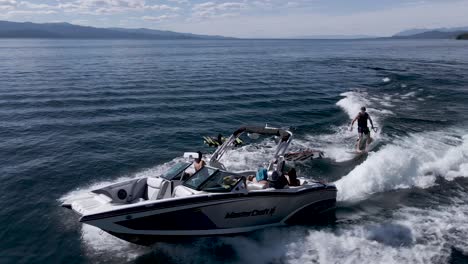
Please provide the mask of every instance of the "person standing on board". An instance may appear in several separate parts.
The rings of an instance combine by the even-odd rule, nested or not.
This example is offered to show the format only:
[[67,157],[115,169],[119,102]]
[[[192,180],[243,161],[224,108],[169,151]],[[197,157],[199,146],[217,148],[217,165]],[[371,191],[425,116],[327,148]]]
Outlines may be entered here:
[[369,144],[370,144],[372,140],[370,135],[370,131],[368,127],[368,120],[370,121],[372,129],[374,129],[373,121],[372,120],[370,116],[366,111],[366,107],[361,107],[361,110],[356,117],[352,120],[351,125],[350,131],[352,131],[354,123],[357,121],[358,123],[358,130],[359,138],[356,147],[357,152],[361,152],[360,148],[362,139],[363,138],[363,134],[367,136],[366,147],[364,151],[367,152]]

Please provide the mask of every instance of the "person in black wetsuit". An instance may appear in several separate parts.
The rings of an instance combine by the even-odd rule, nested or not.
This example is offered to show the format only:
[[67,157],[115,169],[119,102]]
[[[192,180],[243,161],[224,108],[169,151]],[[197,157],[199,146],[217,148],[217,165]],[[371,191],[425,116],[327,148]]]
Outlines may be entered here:
[[363,134],[367,135],[366,147],[365,151],[367,151],[369,145],[372,139],[371,139],[370,135],[370,131],[368,127],[368,119],[370,122],[373,130],[374,128],[373,121],[367,112],[365,107],[361,107],[361,110],[356,117],[352,121],[350,130],[352,131],[354,123],[358,120],[358,130],[359,138],[357,143],[356,148],[358,152],[361,152],[360,147]]

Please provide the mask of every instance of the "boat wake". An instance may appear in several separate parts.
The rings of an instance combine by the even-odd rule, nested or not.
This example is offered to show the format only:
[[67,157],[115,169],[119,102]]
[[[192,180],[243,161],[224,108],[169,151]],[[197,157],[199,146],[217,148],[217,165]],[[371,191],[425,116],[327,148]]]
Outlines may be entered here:
[[374,193],[413,187],[426,188],[434,185],[437,177],[442,177],[448,180],[452,180],[457,177],[468,177],[468,135],[461,130],[454,129],[453,131],[433,132],[414,134],[396,140],[392,143],[383,147],[378,152],[370,153],[368,158],[361,164],[357,166],[347,175],[335,183],[339,189],[338,200],[360,200],[365,198]]
[[454,249],[468,254],[468,244],[465,238],[468,233],[468,228],[465,223],[468,216],[468,206],[463,205],[443,206],[432,210],[415,208],[402,208],[391,215],[391,223],[381,218],[377,221],[366,221],[360,224],[352,225],[342,225],[334,230],[310,230],[304,240],[289,244],[287,256],[289,263],[341,263],[345,258],[347,263],[448,263]]

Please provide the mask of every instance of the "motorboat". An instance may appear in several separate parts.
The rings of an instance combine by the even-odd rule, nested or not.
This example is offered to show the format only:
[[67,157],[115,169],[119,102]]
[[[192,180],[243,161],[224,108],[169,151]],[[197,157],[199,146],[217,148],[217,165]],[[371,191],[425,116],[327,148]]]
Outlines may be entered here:
[[[147,245],[163,240],[202,236],[230,235],[249,232],[255,230],[299,223],[316,218],[335,207],[337,190],[333,184],[316,181],[309,177],[298,177],[299,186],[278,186],[273,183],[284,174],[286,163],[284,156],[293,138],[293,133],[286,128],[261,127],[242,127],[234,132],[212,155],[206,166],[192,174],[188,172],[191,168],[192,163],[190,159],[179,162],[157,177],[143,177],[116,183],[90,192],[63,202],[62,206],[71,209],[80,215],[80,222],[94,226],[117,237],[133,243]],[[232,171],[226,168],[221,161],[222,156],[230,149],[241,135],[246,133],[253,138],[263,135],[277,137],[277,146],[273,156],[265,165],[268,178],[267,184],[248,180],[257,173],[257,168],[249,171]]]

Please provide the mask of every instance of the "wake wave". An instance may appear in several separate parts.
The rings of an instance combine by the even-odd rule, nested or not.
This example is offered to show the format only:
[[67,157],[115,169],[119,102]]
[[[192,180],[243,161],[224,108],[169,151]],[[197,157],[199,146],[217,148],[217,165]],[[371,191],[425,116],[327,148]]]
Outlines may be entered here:
[[433,210],[414,208],[402,208],[393,214],[391,223],[381,220],[355,225],[341,227],[334,232],[330,230],[310,230],[304,241],[288,244],[288,263],[341,263],[345,258],[347,263],[448,263],[452,252],[452,247],[468,254],[468,244],[465,239],[468,232],[468,228],[465,223],[468,216],[468,205],[455,205],[437,208]]
[[437,177],[442,177],[447,180],[451,180],[456,177],[468,177],[468,133],[460,138],[461,131],[455,131],[451,132],[433,132],[417,134],[398,139],[391,144],[385,146],[377,152],[371,153],[367,159],[348,174],[336,182],[336,184],[339,190],[338,195],[338,200],[358,200],[363,199],[371,194],[381,192],[397,189],[415,187],[426,188],[434,185]]

